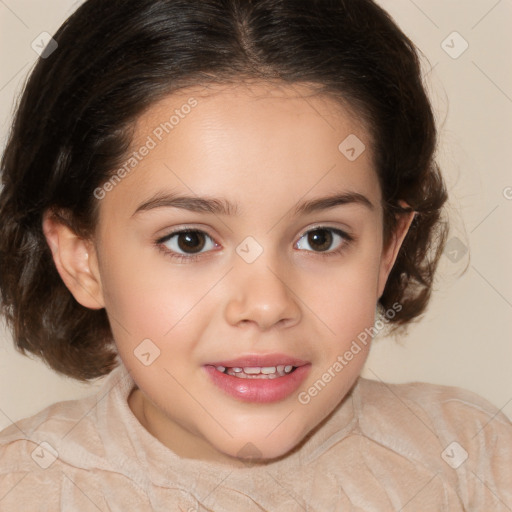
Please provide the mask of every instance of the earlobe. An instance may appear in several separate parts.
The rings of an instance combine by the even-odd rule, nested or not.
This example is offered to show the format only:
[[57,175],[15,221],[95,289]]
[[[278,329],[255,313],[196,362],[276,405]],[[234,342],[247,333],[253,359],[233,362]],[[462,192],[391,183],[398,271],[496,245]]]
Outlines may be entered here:
[[[411,212],[400,214],[396,228],[388,245],[383,252],[381,262],[378,285],[378,299],[382,296],[389,275],[393,267],[403,242],[414,219],[415,213],[416,212],[412,211]],[[401,206],[408,206],[404,204]]]
[[100,309],[104,307],[104,302],[95,249],[91,242],[80,237],[67,225],[48,210],[43,216],[43,231],[50,249],[58,272],[66,286],[81,305],[91,309]]

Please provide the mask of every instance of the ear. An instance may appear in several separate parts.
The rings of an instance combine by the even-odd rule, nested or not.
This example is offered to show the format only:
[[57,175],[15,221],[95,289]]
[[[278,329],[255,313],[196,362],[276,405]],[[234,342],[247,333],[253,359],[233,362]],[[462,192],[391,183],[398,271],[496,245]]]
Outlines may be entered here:
[[[388,244],[384,249],[381,258],[378,281],[378,299],[382,296],[387,280],[395,262],[401,246],[408,232],[415,215],[415,211],[399,214],[397,225]],[[401,206],[407,207],[406,203],[400,202]]]
[[95,248],[92,242],[80,237],[61,219],[52,212],[46,211],[43,217],[43,230],[48,244],[52,252],[54,262],[58,272],[66,286],[81,305],[91,309],[100,309],[104,307],[104,300],[98,266],[98,262]]

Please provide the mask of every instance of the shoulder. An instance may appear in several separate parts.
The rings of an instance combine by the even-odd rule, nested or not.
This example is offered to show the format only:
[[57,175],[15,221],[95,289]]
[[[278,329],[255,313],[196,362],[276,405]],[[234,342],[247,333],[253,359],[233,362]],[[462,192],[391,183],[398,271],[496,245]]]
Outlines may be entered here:
[[[0,433],[0,497],[3,511],[17,510],[22,497],[24,506],[35,507],[39,510],[60,510],[62,491],[73,486],[73,464],[71,458],[61,456],[62,446],[68,452],[72,446],[75,459],[87,459],[90,446],[100,445],[96,441],[97,435],[90,427],[89,422],[80,422],[93,407],[96,400],[94,396],[85,399],[61,402],[51,405],[35,415],[12,424]],[[90,437],[86,449],[80,441],[85,436]]]
[[33,462],[34,450],[41,446],[46,446],[49,452],[61,445],[64,438],[73,439],[80,435],[92,435],[94,440],[94,432],[90,430],[91,421],[82,421],[94,408],[96,401],[96,396],[91,396],[83,399],[58,402],[44,409],[32,416],[13,423],[0,432],[0,451],[2,455],[2,464],[0,468],[0,473],[5,472],[7,467],[13,469],[25,467],[29,462],[25,457],[19,458],[19,454],[26,453]]
[[364,415],[375,414],[383,418],[409,420],[401,425],[405,428],[411,428],[418,423],[425,422],[424,428],[432,427],[439,430],[454,428],[461,434],[465,432],[475,436],[474,429],[486,428],[502,430],[511,435],[512,422],[495,406],[479,395],[468,390],[457,387],[417,382],[411,382],[400,384],[392,384],[379,381],[361,378],[358,384],[359,406]]
[[0,452],[2,456],[2,463],[0,467],[0,475],[9,471],[24,470],[31,470],[41,465],[39,459],[46,456],[50,462],[52,453],[56,453],[56,463],[85,466],[107,459],[105,445],[102,435],[109,420],[118,416],[124,398],[131,386],[121,368],[113,371],[96,391],[89,396],[81,399],[58,402],[44,409],[32,416],[13,423],[0,433]]
[[456,387],[416,382],[393,384],[361,378],[353,392],[353,402],[358,418],[358,428],[362,436],[372,443],[385,447],[411,464],[427,469],[433,475],[441,475],[446,485],[451,486],[470,510],[483,510],[483,506],[489,507],[494,506],[494,510],[503,510],[497,505],[504,503],[512,507],[512,421],[487,400],[473,392]]
[[122,489],[121,495],[116,497],[116,502],[129,503],[139,503],[145,496],[142,486],[147,482],[140,476],[136,462],[130,465],[121,447],[129,445],[128,435],[123,425],[125,400],[132,387],[128,374],[121,368],[112,372],[97,391],[89,397],[53,404],[35,415],[12,424],[0,433],[0,510],[7,512],[17,511],[21,501],[30,510],[109,510],[107,501],[114,488],[118,493]]

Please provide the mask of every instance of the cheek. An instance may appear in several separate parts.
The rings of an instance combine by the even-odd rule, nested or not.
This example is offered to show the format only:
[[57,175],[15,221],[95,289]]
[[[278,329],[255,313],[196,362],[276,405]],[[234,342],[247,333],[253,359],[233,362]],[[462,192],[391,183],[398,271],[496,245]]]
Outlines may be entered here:
[[306,410],[311,412],[310,406],[315,410],[330,411],[346,393],[360,373],[369,353],[375,319],[376,300],[376,286],[378,274],[378,266],[374,257],[365,258],[359,253],[357,258],[329,273],[329,278],[322,279],[321,291],[309,296],[310,304],[314,304],[314,315],[319,321],[317,331],[325,334],[320,341],[322,349],[316,352],[316,368],[310,380],[310,384],[298,398],[300,404],[307,405]]
[[208,290],[208,280],[201,279],[191,274],[189,269],[173,267],[167,263],[164,256],[156,258],[147,251],[121,251],[117,248],[124,244],[113,244],[105,246],[105,253],[110,256],[100,268],[105,306],[110,318],[116,341],[131,339],[133,343],[146,338],[165,340],[167,334],[175,325],[185,323],[187,317]]
[[309,299],[314,305],[314,312],[327,323],[338,339],[345,339],[356,334],[361,330],[373,324],[374,320],[378,289],[379,261],[372,252],[365,255],[361,251],[337,265],[331,265],[329,269],[315,278],[306,276],[309,284],[304,283],[304,289],[309,289]]

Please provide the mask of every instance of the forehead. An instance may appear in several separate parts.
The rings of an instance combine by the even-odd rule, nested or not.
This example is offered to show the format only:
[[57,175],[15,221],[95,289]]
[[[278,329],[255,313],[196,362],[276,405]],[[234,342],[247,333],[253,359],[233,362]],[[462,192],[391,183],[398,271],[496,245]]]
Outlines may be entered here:
[[302,196],[314,188],[330,191],[338,184],[355,192],[362,191],[376,198],[379,192],[372,161],[371,142],[362,122],[352,110],[330,97],[316,93],[310,86],[299,84],[288,85],[255,82],[238,84],[221,84],[188,88],[172,94],[151,106],[136,122],[132,146],[132,151],[138,155],[134,168],[109,196],[109,200],[124,195],[123,202],[134,208],[141,195],[150,196],[165,187],[199,195],[221,196],[226,189],[243,201],[279,200],[280,191],[294,197]]
[[[171,122],[173,132],[179,132],[178,125],[186,118],[190,118],[187,123],[199,128],[201,124],[208,129],[220,128],[225,123],[243,122],[245,130],[251,127],[269,129],[263,125],[271,119],[273,124],[281,120],[285,123],[291,120],[303,120],[310,118],[309,136],[313,136],[321,128],[333,131],[341,129],[356,131],[368,140],[369,136],[361,115],[343,98],[320,92],[318,86],[298,83],[290,84],[279,82],[264,82],[256,80],[230,84],[218,83],[191,87],[174,92],[151,106],[145,113],[141,115],[135,124],[134,142],[142,142],[142,139],[157,128],[160,123]],[[188,105],[192,98],[199,107],[190,109]]]

